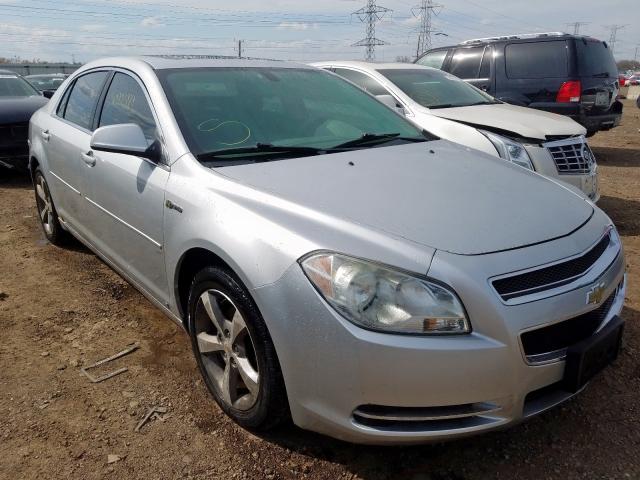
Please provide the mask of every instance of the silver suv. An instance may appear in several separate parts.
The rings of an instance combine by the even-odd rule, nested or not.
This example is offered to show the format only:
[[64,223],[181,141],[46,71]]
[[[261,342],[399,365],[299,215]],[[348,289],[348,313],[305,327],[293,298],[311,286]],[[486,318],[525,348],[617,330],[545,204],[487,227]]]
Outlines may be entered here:
[[373,443],[424,442],[490,430],[515,423],[570,398],[617,356],[623,327],[620,317],[625,288],[624,260],[619,237],[609,218],[594,204],[560,184],[492,156],[442,140],[420,130],[362,90],[332,74],[308,66],[267,61],[153,58],[111,58],[88,64],[68,78],[47,105],[33,116],[30,126],[30,162],[39,214],[48,240],[61,245],[69,233],[81,240],[189,333],[197,362],[211,393],[222,409],[244,428],[265,429],[289,417],[301,427],[351,441]]

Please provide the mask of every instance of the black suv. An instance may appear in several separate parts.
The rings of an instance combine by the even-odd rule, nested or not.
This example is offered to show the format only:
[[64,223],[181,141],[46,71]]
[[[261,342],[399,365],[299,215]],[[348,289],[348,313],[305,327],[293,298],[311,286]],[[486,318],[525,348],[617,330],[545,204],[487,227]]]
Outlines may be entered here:
[[619,88],[617,67],[611,51],[607,43],[593,38],[559,33],[544,33],[469,40],[455,46],[432,49],[417,59],[416,63],[444,70],[486,91],[502,101],[570,116],[585,127],[590,136],[600,130],[607,130],[619,125],[622,113],[622,103],[617,99]]

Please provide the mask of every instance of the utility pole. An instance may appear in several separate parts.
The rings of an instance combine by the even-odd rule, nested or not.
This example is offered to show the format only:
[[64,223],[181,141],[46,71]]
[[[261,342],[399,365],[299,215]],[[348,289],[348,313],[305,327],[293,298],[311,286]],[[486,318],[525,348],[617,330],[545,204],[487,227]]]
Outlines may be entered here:
[[640,50],[640,44],[639,44],[635,46],[634,61],[636,62],[638,61],[638,57]]
[[365,57],[367,61],[373,61],[375,58],[375,46],[388,44],[387,43],[375,37],[375,23],[381,19],[392,10],[387,8],[376,5],[376,0],[367,0],[367,5],[352,13],[352,15],[357,15],[361,22],[366,23],[366,38],[363,39],[351,45],[354,46],[362,46],[366,47],[366,52]]
[[581,27],[589,24],[589,22],[572,22],[574,23],[569,23],[565,24],[567,28],[572,27],[573,27],[573,34],[577,36],[580,32]]
[[424,53],[431,48],[431,34],[436,32],[432,28],[432,17],[438,14],[443,5],[435,4],[434,5],[433,0],[421,0],[420,5],[413,7],[411,11],[414,16],[420,19],[420,23],[417,43],[416,58],[420,57]]
[[238,58],[242,58],[242,44],[243,40],[238,40]]
[[616,53],[615,52],[615,47],[617,40],[617,32],[621,29],[626,27],[628,25],[624,24],[614,24],[612,25],[608,25],[604,27],[609,29],[611,33],[610,34],[609,45],[611,49],[612,54]]

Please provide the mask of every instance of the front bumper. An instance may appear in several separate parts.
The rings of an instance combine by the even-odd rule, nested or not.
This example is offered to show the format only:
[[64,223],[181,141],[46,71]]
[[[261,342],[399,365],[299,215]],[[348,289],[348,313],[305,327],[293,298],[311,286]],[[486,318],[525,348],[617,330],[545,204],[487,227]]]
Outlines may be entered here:
[[548,150],[543,145],[526,144],[525,148],[535,168],[536,172],[547,177],[559,180],[581,191],[593,202],[597,202],[600,197],[599,172],[596,163],[589,173],[566,173],[560,174],[552,157]]
[[[474,330],[472,334],[446,337],[425,337],[394,335],[363,330],[348,322],[329,307],[310,284],[297,264],[292,266],[278,282],[254,290],[253,294],[269,328],[279,359],[285,381],[293,420],[300,427],[352,442],[373,444],[418,443],[454,438],[509,426],[567,400],[574,394],[563,391],[559,385],[564,373],[564,361],[560,360],[540,365],[528,365],[519,342],[520,334],[525,330],[575,317],[594,307],[584,304],[590,284],[553,298],[515,306],[505,306],[485,282],[499,271],[506,272],[538,260],[544,264],[563,252],[575,252],[575,246],[588,241],[572,237],[521,250],[481,256],[462,257],[442,252],[437,253],[429,273],[454,286],[465,304]],[[608,320],[620,312],[624,296],[624,261],[622,253],[597,280],[606,284],[609,296],[617,289],[615,305],[609,310]],[[407,414],[421,417],[424,421],[403,421]]]

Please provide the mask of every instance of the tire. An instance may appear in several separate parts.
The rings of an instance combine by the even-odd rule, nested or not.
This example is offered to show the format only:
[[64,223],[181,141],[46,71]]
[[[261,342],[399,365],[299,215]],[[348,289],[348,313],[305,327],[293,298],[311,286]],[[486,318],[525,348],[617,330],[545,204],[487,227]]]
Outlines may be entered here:
[[36,167],[33,178],[35,195],[39,221],[46,238],[52,244],[58,246],[62,246],[68,243],[69,237],[69,233],[62,228],[55,206],[51,197],[48,185],[40,167]]
[[275,349],[261,314],[246,289],[237,277],[224,269],[209,266],[196,275],[190,288],[188,304],[188,327],[194,353],[201,373],[210,392],[222,410],[237,423],[244,428],[263,431],[274,427],[290,417],[285,387]]

